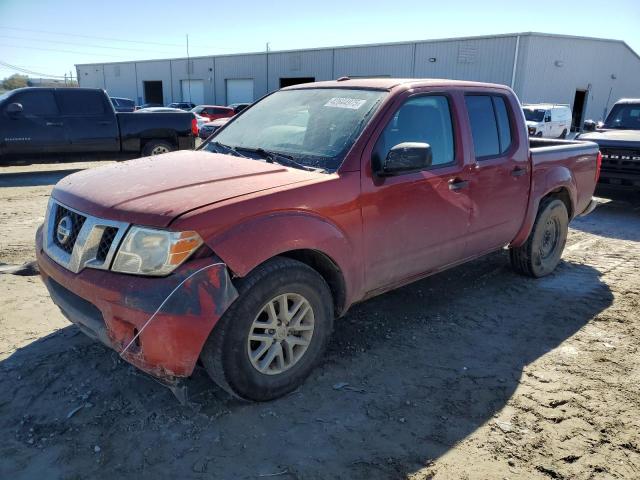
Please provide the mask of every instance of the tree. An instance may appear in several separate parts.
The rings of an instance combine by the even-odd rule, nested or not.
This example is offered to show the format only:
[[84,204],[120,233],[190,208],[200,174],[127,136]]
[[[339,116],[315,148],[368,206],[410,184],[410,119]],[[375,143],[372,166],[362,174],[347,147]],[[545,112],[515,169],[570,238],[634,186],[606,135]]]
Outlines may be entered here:
[[5,78],[2,82],[2,87],[6,90],[12,90],[17,88],[26,87],[27,85],[28,78],[26,75],[14,74],[9,77]]

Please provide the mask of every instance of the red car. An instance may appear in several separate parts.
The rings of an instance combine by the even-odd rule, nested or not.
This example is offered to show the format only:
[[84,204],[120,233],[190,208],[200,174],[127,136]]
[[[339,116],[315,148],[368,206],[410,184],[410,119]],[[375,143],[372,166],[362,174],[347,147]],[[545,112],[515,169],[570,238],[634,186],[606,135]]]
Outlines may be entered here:
[[234,109],[229,107],[210,105],[199,105],[191,109],[191,111],[210,120],[215,120],[221,118],[231,117],[235,115]]
[[596,143],[529,138],[517,97],[507,86],[450,80],[348,79],[292,86],[264,97],[197,151],[181,151],[76,173],[61,180],[53,190],[43,226],[36,233],[36,252],[41,275],[55,304],[84,332],[116,350],[125,360],[168,383],[191,375],[199,358],[212,378],[233,395],[261,402],[281,396],[298,387],[320,360],[331,335],[333,323],[357,302],[508,246],[513,269],[526,276],[540,277],[551,273],[560,261],[572,218],[591,212],[601,158]]

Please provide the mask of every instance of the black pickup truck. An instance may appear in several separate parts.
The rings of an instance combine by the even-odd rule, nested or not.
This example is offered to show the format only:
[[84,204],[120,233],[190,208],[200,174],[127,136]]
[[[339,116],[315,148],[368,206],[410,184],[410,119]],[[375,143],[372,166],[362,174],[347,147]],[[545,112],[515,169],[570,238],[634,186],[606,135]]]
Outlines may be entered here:
[[605,185],[631,188],[640,190],[640,99],[621,99],[614,105],[603,124],[596,125],[593,121],[585,122],[584,126],[588,133],[583,133],[575,138],[596,142],[600,147],[602,158],[601,173],[599,183]]
[[197,130],[195,116],[188,112],[139,114],[133,113],[116,113],[105,91],[99,89],[77,88],[23,88],[8,92],[0,96],[0,159],[19,158],[49,154],[76,154],[99,153],[149,156],[179,149],[194,149]]

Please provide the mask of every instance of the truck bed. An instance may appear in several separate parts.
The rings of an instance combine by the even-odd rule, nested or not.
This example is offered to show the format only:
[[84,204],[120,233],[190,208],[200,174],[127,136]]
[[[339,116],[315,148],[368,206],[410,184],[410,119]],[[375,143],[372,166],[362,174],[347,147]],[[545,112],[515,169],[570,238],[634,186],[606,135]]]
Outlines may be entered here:
[[534,190],[546,188],[548,184],[564,183],[570,191],[575,207],[575,212],[571,212],[571,218],[581,213],[589,206],[591,195],[595,188],[596,178],[594,174],[599,148],[597,144],[589,141],[534,138],[529,139],[533,176],[532,181]]

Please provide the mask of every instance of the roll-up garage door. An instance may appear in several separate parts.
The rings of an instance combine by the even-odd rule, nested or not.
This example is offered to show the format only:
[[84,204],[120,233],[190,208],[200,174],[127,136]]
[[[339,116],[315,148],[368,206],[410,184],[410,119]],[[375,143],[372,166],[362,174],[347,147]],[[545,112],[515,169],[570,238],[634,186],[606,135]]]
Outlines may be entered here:
[[250,103],[254,101],[254,83],[253,79],[226,79],[226,97],[227,105],[235,103]]
[[197,105],[204,104],[204,80],[181,80],[182,94],[182,102],[189,102],[193,103]]

